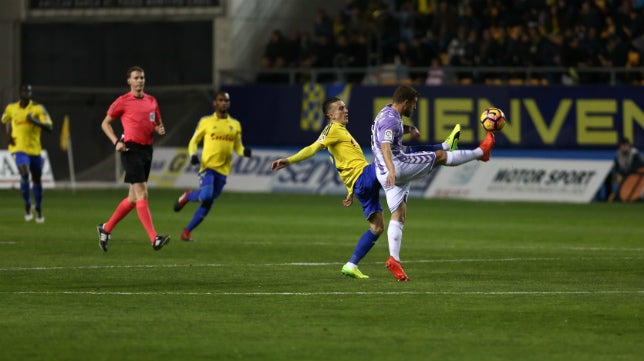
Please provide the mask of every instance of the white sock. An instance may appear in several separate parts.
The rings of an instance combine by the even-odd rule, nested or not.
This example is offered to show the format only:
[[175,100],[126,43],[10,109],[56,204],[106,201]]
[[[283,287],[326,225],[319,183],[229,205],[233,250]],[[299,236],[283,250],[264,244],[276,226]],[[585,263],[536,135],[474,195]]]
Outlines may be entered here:
[[402,232],[404,224],[400,222],[394,220],[390,220],[387,231],[390,256],[395,257],[393,258],[400,262],[400,251],[402,239]]
[[348,262],[344,265],[351,269],[353,269],[357,267],[357,265],[356,265],[351,262]]
[[471,150],[456,150],[451,152],[447,152],[447,157],[445,165],[448,166],[456,166],[479,158],[483,156],[483,150],[479,147],[475,148],[477,149]]
[[450,148],[450,147],[449,143],[445,142],[442,143],[442,148],[444,151],[448,151]]

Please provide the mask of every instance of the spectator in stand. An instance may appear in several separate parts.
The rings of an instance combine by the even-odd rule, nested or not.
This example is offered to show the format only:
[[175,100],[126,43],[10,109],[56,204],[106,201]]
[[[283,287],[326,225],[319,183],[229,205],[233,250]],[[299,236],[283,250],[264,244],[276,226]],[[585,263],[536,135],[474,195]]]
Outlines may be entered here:
[[466,38],[467,29],[462,26],[458,28],[456,36],[452,38],[447,47],[446,51],[448,60],[448,64],[451,66],[461,66],[465,65],[466,60],[464,58],[465,54]]
[[264,52],[264,56],[267,57],[274,65],[274,63],[278,57],[286,58],[288,55],[288,46],[287,42],[282,33],[281,30],[276,29],[272,31],[272,32],[268,43],[266,47]]
[[335,54],[333,57],[333,66],[339,68],[348,67],[352,65],[351,51],[346,34],[339,34],[336,38],[335,50]]
[[334,34],[333,29],[333,20],[329,16],[325,9],[319,8],[316,13],[314,24],[314,35],[317,37],[325,36],[329,38],[333,38]]
[[315,44],[311,37],[311,34],[308,32],[304,32],[301,37],[299,53],[299,61],[300,67],[307,68],[311,68],[315,61]]
[[430,68],[428,72],[427,77],[425,81],[425,85],[432,86],[438,86],[443,85],[445,76],[444,72],[440,65],[440,60],[436,57],[432,58]]
[[475,55],[475,66],[489,67],[494,66],[498,63],[497,57],[500,53],[499,50],[498,45],[494,40],[490,29],[487,28],[482,31],[477,50],[477,52]]
[[581,5],[578,16],[579,20],[578,21],[582,28],[587,29],[592,28],[597,29],[601,29],[604,25],[604,21],[605,15],[603,15],[597,6],[594,2],[595,1],[585,0]]
[[[546,66],[567,68],[571,71],[564,78],[570,83],[606,83],[606,77],[578,70],[586,67],[615,66],[638,66],[644,54],[644,10],[635,8],[631,0],[611,1],[575,0],[560,0],[547,2],[487,0],[471,0],[463,2],[452,2],[445,0],[399,0],[395,1],[347,0],[335,17],[335,21],[331,20],[324,9],[317,9],[313,30],[317,45],[315,55],[299,55],[299,65],[305,67],[328,67],[335,56],[325,48],[342,42],[345,35],[352,47],[359,38],[361,49],[353,50],[351,66],[381,65],[394,63],[397,49],[405,46],[407,55],[399,54],[404,64],[425,66],[437,54],[448,57],[450,66],[459,67],[509,66],[519,68]],[[641,73],[619,73],[618,80],[627,83],[640,83]],[[265,53],[273,64],[281,49],[272,39]],[[561,84],[562,72],[540,75],[550,84]],[[499,77],[482,71],[483,76],[462,72],[462,76],[473,79],[475,83],[483,82],[486,77]],[[281,54],[287,61],[286,67],[296,66],[290,49],[286,55]],[[418,51],[416,41],[433,50],[428,54]],[[477,37],[476,41],[468,43],[470,48],[464,50],[461,43],[468,42],[470,37]],[[411,74],[412,78],[420,81],[426,75],[424,71],[419,74]],[[307,49],[303,35],[300,51],[311,54]],[[350,82],[358,81],[361,77],[349,76]],[[334,80],[330,77],[322,80]]]
[[370,28],[370,22],[368,18],[367,18],[363,9],[357,6],[350,8],[348,15],[348,24],[347,22],[348,31],[365,35],[369,32]]
[[[469,60],[466,55],[467,41],[467,30],[464,26],[460,26],[457,31],[457,36],[452,39],[449,44],[447,50],[448,64],[453,67],[460,67],[471,66]],[[460,81],[468,76],[469,72],[457,72],[456,76],[458,79]]]
[[408,1],[403,2],[396,14],[397,19],[399,24],[399,36],[401,40],[408,43],[414,38],[415,34],[415,17],[414,8],[412,2],[407,0]]
[[290,34],[289,38],[286,42],[286,50],[285,55],[286,65],[289,67],[300,67],[300,59],[302,35],[300,30],[293,30]]
[[[422,67],[427,65],[427,59],[432,59],[438,56],[438,54],[434,54],[431,48],[424,43],[422,41],[421,37],[415,36],[412,40],[408,47],[409,51],[410,66],[417,67]],[[411,71],[410,74],[412,81],[416,83],[422,83],[424,79],[426,74],[422,71]]]
[[[325,35],[317,36],[317,41],[315,45],[315,55],[314,68],[332,68],[334,65],[335,52],[335,48],[333,43],[329,36]],[[335,79],[335,75],[327,72],[325,73],[318,74],[317,81],[322,82],[332,81]]]
[[[356,32],[350,34],[349,41],[349,47],[351,62],[350,67],[361,67],[363,68],[368,66],[368,59],[367,40],[364,34]],[[365,74],[352,72],[348,76],[349,82],[354,83],[360,83],[362,80]]]
[[627,61],[628,53],[628,48],[626,44],[617,36],[611,35],[606,39],[606,43],[598,55],[599,63],[600,61],[601,66],[612,67],[618,67],[625,66]]
[[332,23],[333,35],[336,39],[339,36],[348,32],[348,19],[347,17],[341,9],[335,16]]
[[468,29],[477,33],[480,32],[483,27],[482,19],[474,13],[473,7],[469,4],[465,3],[466,4],[462,4],[462,8],[461,10],[462,14],[459,18],[459,22],[460,26],[464,26],[467,30]]
[[644,166],[644,162],[642,156],[636,148],[631,145],[629,138],[622,138],[619,143],[619,146],[615,156],[613,169],[606,182],[608,192],[610,192],[607,199],[609,203],[619,199],[620,188],[624,180],[631,174],[635,173],[639,168]]
[[447,45],[453,36],[455,36],[459,22],[458,19],[459,19],[457,11],[454,5],[445,0],[440,0],[437,5],[437,6],[434,18],[435,20],[432,25],[432,33],[439,37],[441,51],[444,51],[447,47]]

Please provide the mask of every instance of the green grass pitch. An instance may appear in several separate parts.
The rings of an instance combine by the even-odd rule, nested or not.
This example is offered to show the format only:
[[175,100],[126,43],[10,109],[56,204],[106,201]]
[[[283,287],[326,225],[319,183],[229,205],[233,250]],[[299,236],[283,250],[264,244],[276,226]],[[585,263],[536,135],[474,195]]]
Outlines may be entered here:
[[45,191],[45,224],[24,222],[19,191],[0,190],[0,360],[325,360],[585,360],[643,360],[644,350],[644,204],[556,204],[410,199],[401,256],[411,282],[397,283],[383,265],[389,253],[385,234],[359,266],[371,279],[359,280],[343,277],[339,271],[367,226],[358,204],[346,210],[341,204],[342,196],[286,195],[223,193],[200,228],[193,232],[194,243],[180,242],[179,235],[197,206],[189,203],[179,214],[171,209],[179,190],[150,189],[150,206],[157,231],[171,234],[172,240],[162,251],[153,251],[134,211],[114,229],[108,254],[99,250],[95,225],[107,219],[127,190]]

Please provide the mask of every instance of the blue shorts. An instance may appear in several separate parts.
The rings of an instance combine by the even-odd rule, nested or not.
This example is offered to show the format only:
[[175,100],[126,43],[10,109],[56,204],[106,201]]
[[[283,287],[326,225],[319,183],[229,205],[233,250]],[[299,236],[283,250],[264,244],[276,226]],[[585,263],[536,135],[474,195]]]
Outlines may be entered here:
[[211,169],[206,169],[199,174],[200,180],[200,187],[201,193],[200,197],[202,200],[211,199],[211,200],[217,198],[222,192],[225,185],[227,181],[227,176],[219,173]]
[[16,166],[20,167],[21,165],[26,164],[28,165],[32,177],[39,178],[42,174],[43,160],[41,155],[34,155],[36,156],[29,155],[23,152],[17,152],[13,154]]
[[363,209],[363,213],[367,219],[373,214],[377,212],[382,212],[382,207],[380,201],[380,195],[381,185],[376,177],[375,166],[372,162],[364,168],[362,173],[354,185],[354,196],[360,203]]

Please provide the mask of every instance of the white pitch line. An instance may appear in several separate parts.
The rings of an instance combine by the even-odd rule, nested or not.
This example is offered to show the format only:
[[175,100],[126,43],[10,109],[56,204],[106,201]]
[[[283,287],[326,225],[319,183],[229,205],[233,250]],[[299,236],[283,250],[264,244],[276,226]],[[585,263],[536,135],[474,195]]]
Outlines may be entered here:
[[162,296],[164,295],[173,296],[332,296],[345,295],[349,296],[354,295],[391,295],[395,296],[404,295],[427,295],[432,296],[449,295],[467,295],[476,296],[480,295],[484,296],[489,295],[507,296],[518,295],[612,295],[629,294],[644,295],[644,290],[625,291],[617,290],[611,291],[459,291],[433,291],[419,292],[415,291],[363,292],[359,291],[347,292],[337,291],[339,292],[130,292],[108,291],[18,291],[10,292],[0,291],[0,294],[27,295],[106,295]]
[[[198,264],[171,264],[149,265],[99,265],[77,266],[26,267],[10,267],[0,268],[0,272],[15,271],[38,271],[71,270],[106,269],[134,269],[139,268],[143,269],[158,268],[187,268],[196,267],[209,268],[232,267],[316,267],[322,267],[342,265],[344,263],[338,262],[290,262],[286,263],[245,264],[224,264],[220,263]],[[585,261],[608,260],[642,260],[644,257],[582,257],[572,258],[548,257],[546,258],[521,258],[469,259],[441,259],[419,260],[405,260],[402,262],[406,264],[421,263],[473,263],[508,262],[544,262],[578,260]],[[370,262],[370,264],[380,264],[380,262]]]

